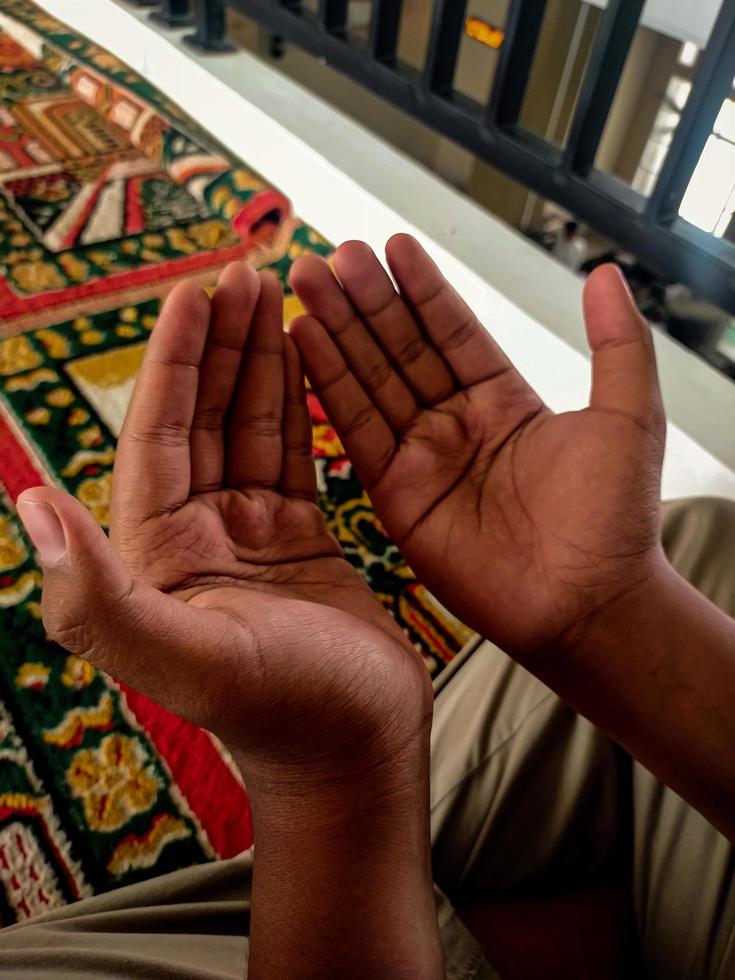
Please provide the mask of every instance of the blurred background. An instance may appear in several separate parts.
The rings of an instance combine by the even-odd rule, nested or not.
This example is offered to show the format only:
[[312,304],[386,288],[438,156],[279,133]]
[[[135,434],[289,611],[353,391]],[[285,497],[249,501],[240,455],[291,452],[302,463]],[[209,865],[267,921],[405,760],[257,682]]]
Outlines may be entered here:
[[[653,0],[613,5],[633,12],[634,27],[628,15],[622,35],[608,39],[617,50],[612,71],[606,67],[608,88],[595,112],[601,130],[590,170],[596,175],[610,176],[621,201],[632,202],[632,216],[621,213],[615,228],[539,192],[510,167],[500,167],[443,135],[421,118],[383,98],[379,77],[361,84],[328,64],[330,51],[290,42],[259,17],[256,5],[241,1],[226,5],[226,34],[234,43],[278,64],[281,71],[357,120],[438,175],[583,276],[598,263],[613,258],[623,266],[643,312],[671,336],[731,378],[735,378],[735,289],[731,288],[731,301],[708,285],[709,276],[698,268],[685,282],[665,260],[658,262],[631,249],[625,224],[634,222],[654,193],[697,77],[703,53],[714,31],[726,29],[719,0]],[[517,121],[518,129],[563,150],[567,148],[588,75],[598,65],[607,4],[601,0],[549,0],[521,5],[516,44],[528,43],[533,32],[533,48]],[[735,275],[735,45],[721,45],[729,62],[729,89],[722,99],[716,94],[717,112],[681,192],[675,214],[682,222],[682,236],[717,261],[726,255]],[[454,59],[450,88],[442,93],[468,112],[491,101],[496,74],[509,40],[506,30],[512,12],[510,0],[473,0],[443,7],[462,8],[456,55],[440,54]],[[418,79],[425,68],[437,6],[429,0],[403,0],[397,20],[394,64],[410,78],[412,69]],[[368,51],[374,11],[372,0],[353,0],[345,5],[345,35],[358,51]],[[300,14],[319,23],[319,0],[303,0]],[[711,239],[711,254],[703,237]]]

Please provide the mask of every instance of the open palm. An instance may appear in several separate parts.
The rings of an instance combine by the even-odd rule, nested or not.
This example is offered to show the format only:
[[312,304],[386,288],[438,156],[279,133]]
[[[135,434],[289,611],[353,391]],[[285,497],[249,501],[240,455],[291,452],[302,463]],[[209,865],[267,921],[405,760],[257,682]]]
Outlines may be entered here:
[[55,490],[37,488],[20,497],[18,510],[51,505],[62,523],[68,553],[60,563],[45,562],[43,613],[48,633],[62,645],[238,745],[239,752],[298,751],[302,762],[328,749],[348,753],[411,712],[406,703],[416,703],[425,715],[429,679],[418,655],[345,558],[317,508],[310,422],[299,355],[282,328],[282,295],[276,280],[237,263],[224,271],[211,304],[202,290],[189,283],[175,288],[152,335],[120,440],[114,476],[110,543],[76,500]]
[[463,620],[516,655],[531,653],[583,627],[586,617],[641,581],[658,561],[658,498],[664,427],[650,334],[616,269],[608,266],[591,276],[586,293],[587,330],[593,351],[594,384],[589,408],[556,416],[527,384],[422,249],[409,236],[395,236],[386,250],[399,292],[367,245],[355,242],[340,247],[335,262],[339,283],[325,264],[314,257],[303,258],[293,269],[292,283],[310,313],[291,327],[307,371],[385,525],[422,580]]

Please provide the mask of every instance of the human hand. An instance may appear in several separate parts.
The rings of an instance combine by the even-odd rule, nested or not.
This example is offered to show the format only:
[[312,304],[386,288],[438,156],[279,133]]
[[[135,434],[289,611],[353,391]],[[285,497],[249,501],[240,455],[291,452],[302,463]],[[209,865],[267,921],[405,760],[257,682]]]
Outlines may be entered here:
[[211,304],[203,290],[189,283],[172,291],[150,340],[119,444],[114,474],[110,541],[78,500],[56,489],[39,486],[20,495],[17,509],[39,551],[44,570],[43,616],[48,635],[61,645],[222,737],[244,764],[251,792],[262,775],[276,781],[293,769],[301,780],[339,777],[401,755],[396,748],[427,740],[432,692],[421,658],[342,554],[317,508],[310,425],[299,355],[282,328],[282,295],[275,279],[239,263],[225,269]]
[[636,309],[620,272],[610,265],[596,270],[587,280],[584,303],[587,334],[593,354],[591,404],[582,411],[554,414],[523,379],[415,239],[399,234],[387,243],[388,264],[398,284],[398,293],[372,251],[362,242],[347,242],[335,255],[337,281],[324,261],[308,255],[294,264],[290,281],[310,314],[295,321],[291,329],[310,381],[331,419],[386,528],[422,581],[463,621],[523,661],[535,651],[569,647],[596,614],[642,584],[665,563],[659,542],[659,488],[665,429],[650,329]]

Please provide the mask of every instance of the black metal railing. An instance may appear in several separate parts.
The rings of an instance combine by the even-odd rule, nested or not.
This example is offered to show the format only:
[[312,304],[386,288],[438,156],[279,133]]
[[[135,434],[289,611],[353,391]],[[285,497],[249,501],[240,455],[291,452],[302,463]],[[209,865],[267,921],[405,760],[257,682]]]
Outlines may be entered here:
[[[188,41],[203,50],[217,51],[225,45],[225,11],[228,6],[252,19],[273,34],[309,52],[545,198],[552,200],[671,280],[684,282],[723,308],[735,314],[735,244],[704,232],[678,217],[680,204],[722,105],[732,93],[735,74],[735,1],[724,0],[708,44],[699,59],[693,86],[654,190],[649,199],[621,180],[595,168],[595,160],[645,0],[608,0],[593,42],[564,149],[522,126],[521,111],[548,0],[510,0],[503,42],[488,103],[484,106],[455,91],[454,80],[465,17],[466,0],[435,0],[427,51],[422,71],[405,64],[396,56],[403,0],[372,0],[372,18],[367,43],[347,32],[348,0],[320,0],[317,14],[307,10],[299,0],[192,0],[197,29]],[[162,7],[178,6],[181,0],[164,0]]]
[[[190,0],[166,0],[162,3],[158,3],[160,9],[151,13],[151,19],[155,22],[167,27],[175,28],[192,26],[194,23],[191,7]],[[148,0],[143,0],[146,5]]]

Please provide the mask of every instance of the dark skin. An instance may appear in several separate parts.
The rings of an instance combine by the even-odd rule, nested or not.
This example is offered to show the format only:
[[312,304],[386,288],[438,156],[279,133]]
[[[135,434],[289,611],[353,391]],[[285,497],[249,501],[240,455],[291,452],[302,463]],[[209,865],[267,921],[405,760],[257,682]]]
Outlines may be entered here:
[[310,314],[295,321],[291,330],[309,376],[370,493],[379,516],[419,576],[452,611],[523,664],[695,806],[725,835],[735,840],[735,762],[728,747],[735,735],[728,699],[735,694],[735,629],[732,621],[682,580],[668,564],[660,543],[660,477],[665,441],[665,424],[650,328],[637,310],[621,273],[613,266],[601,266],[587,279],[584,297],[585,324],[592,353],[592,384],[588,408],[555,415],[527,384],[418,243],[404,234],[389,240],[386,253],[398,292],[367,245],[355,241],[341,246],[335,258],[336,279],[322,260],[306,256],[293,267],[291,280]]
[[248,975],[253,978],[420,977],[439,980],[442,962],[431,881],[428,806],[428,761],[432,692],[421,658],[351,565],[327,529],[318,506],[303,374],[294,345],[283,333],[282,295],[274,278],[237,263],[223,272],[212,305],[202,290],[188,283],[174,289],[153,332],[118,446],[109,541],[79,501],[52,488],[36,488],[21,495],[17,508],[37,547],[44,570],[43,617],[50,638],[220,736],[235,755],[247,782],[258,852],[254,874]]
[[[221,736],[240,761],[252,799],[257,847],[249,971],[251,977],[440,977],[442,962],[431,889],[428,814],[430,687],[421,659],[343,557],[316,507],[302,363],[385,524],[421,578],[454,613],[505,649],[703,812],[723,832],[735,839],[735,762],[729,748],[735,738],[735,631],[733,623],[682,581],[667,564],[659,543],[659,483],[665,431],[651,338],[618,273],[608,266],[590,276],[585,295],[586,326],[593,354],[591,403],[584,411],[554,415],[531,390],[414,240],[398,235],[386,249],[398,292],[368,247],[351,242],[337,250],[335,278],[323,262],[311,256],[296,263],[291,280],[309,312],[282,335],[280,297],[274,281],[237,264],[224,271],[212,304],[195,286],[176,287],[152,336],[118,449],[110,542],[77,500],[50,487],[21,494],[17,506],[44,563],[44,622],[51,638]],[[609,891],[581,896],[539,896],[465,912],[507,977],[537,976],[562,963],[567,976],[632,976],[631,962],[614,959],[629,921],[625,904]],[[591,907],[605,943],[576,942]]]
[[624,285],[610,266],[591,279],[586,294],[588,332],[595,355],[593,392],[588,409],[556,415],[545,406],[417,244],[406,236],[396,236],[388,245],[388,261],[401,290],[397,292],[376,257],[363,243],[347,243],[338,250],[334,264],[342,289],[324,261],[309,255],[295,264],[290,281],[312,316],[297,320],[291,328],[311,380],[335,424],[385,526],[419,576],[462,619],[520,659],[564,641],[590,614],[651,575],[658,561],[659,480],[665,430],[649,336],[619,303]]
[[[335,255],[335,277],[323,261],[306,256],[293,267],[291,281],[309,313],[291,326],[308,375],[370,493],[379,516],[419,576],[452,611],[504,649],[617,740],[734,839],[735,768],[726,746],[735,733],[728,701],[735,693],[735,629],[732,622],[671,570],[659,545],[660,475],[666,434],[651,335],[616,268],[597,269],[586,284],[583,310],[592,356],[592,389],[587,409],[556,415],[538,398],[418,244],[406,235],[389,240],[385,251],[397,290],[371,250],[361,242],[346,242]],[[462,910],[505,977],[531,978],[559,967],[559,976],[634,976],[637,970],[635,930],[625,890],[605,885],[578,895],[530,896],[505,903],[475,904]],[[591,933],[582,926],[591,914],[597,928]]]

